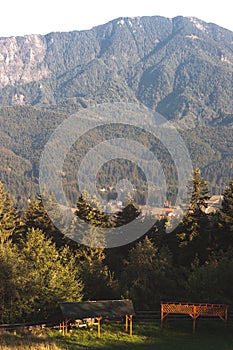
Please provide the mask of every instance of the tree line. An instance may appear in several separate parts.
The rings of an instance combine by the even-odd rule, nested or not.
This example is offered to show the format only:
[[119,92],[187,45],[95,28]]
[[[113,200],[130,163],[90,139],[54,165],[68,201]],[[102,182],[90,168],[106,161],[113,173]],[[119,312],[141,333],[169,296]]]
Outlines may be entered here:
[[[54,226],[45,210],[40,196],[31,200],[26,210],[22,213],[15,208],[9,194],[0,182],[0,305],[1,323],[53,320],[56,315],[58,303],[64,301],[131,298],[137,310],[157,309],[161,300],[200,302],[215,302],[233,305],[233,287],[233,180],[224,190],[221,209],[208,215],[205,209],[209,198],[208,185],[201,176],[200,170],[195,168],[190,181],[190,203],[182,220],[171,233],[166,233],[166,226],[171,225],[174,218],[165,217],[155,223],[143,237],[127,245],[114,248],[95,248],[95,240],[99,243],[99,228],[116,226],[120,227],[133,220],[140,220],[139,209],[131,197],[122,210],[111,215],[104,213],[95,198],[91,198],[88,193],[83,192],[78,200],[76,214],[77,218],[88,223],[90,232],[82,232],[84,245],[72,240],[72,235],[64,235]],[[82,230],[77,221],[74,225],[74,230]],[[92,242],[88,241],[91,236]]]

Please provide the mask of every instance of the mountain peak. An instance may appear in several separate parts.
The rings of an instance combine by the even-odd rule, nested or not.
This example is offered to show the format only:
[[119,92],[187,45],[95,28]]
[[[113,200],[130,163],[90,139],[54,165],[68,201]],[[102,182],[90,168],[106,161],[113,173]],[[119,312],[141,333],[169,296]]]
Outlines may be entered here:
[[195,17],[186,17],[178,16],[172,19],[159,16],[145,17],[121,17],[100,26],[95,27],[90,30],[61,33],[50,33],[45,36],[39,35],[5,38],[0,39],[1,80],[0,89],[0,102],[5,105],[20,104],[36,105],[37,107],[61,104],[65,101],[64,105],[68,106],[71,99],[78,98],[108,100],[108,98],[119,100],[126,97],[132,100],[138,100],[153,109],[157,109],[169,119],[183,120],[186,124],[191,119],[195,124],[204,123],[221,122],[222,116],[232,115],[232,85],[231,81],[233,66],[233,33],[215,25],[209,24]]

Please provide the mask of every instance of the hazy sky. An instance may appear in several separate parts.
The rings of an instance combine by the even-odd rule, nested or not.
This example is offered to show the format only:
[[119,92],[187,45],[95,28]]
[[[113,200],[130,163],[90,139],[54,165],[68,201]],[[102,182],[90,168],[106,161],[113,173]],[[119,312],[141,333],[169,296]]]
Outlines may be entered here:
[[233,31],[233,25],[231,5],[231,0],[225,0],[218,1],[210,0],[138,0],[64,0],[42,0],[38,1],[34,0],[3,0],[1,3],[0,12],[1,16],[0,23],[0,37],[5,36],[31,34],[45,34],[54,31],[64,31],[88,29],[94,26],[105,23],[117,17],[128,17],[150,15],[159,15],[167,17],[174,17],[179,15],[188,16],[195,16],[207,22],[212,22],[224,27]]

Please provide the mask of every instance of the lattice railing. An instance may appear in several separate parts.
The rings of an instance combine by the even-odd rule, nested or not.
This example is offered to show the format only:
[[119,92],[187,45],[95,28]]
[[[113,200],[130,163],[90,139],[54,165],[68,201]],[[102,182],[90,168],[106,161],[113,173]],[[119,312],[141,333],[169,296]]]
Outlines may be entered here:
[[162,304],[163,312],[167,314],[175,313],[182,314],[188,314],[193,313],[193,305],[183,304]]
[[161,303],[161,325],[162,327],[163,320],[170,314],[186,314],[193,318],[194,321],[193,326],[193,331],[195,332],[196,325],[196,321],[199,316],[203,316],[218,317],[224,321],[226,322],[228,317],[228,306],[223,304],[207,304],[185,303],[173,303],[169,302],[171,303]]

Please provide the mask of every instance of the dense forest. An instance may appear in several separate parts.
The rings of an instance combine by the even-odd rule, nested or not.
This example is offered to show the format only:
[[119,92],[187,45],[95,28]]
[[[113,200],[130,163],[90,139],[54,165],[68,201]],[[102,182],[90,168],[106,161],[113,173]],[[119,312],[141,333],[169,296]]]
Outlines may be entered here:
[[[88,232],[81,232],[84,244],[79,244],[69,235],[63,235],[52,223],[44,208],[41,196],[31,199],[26,209],[19,213],[4,186],[0,184],[0,306],[2,323],[25,321],[48,321],[55,320],[58,303],[62,301],[131,298],[137,310],[157,309],[161,300],[224,303],[233,305],[232,277],[233,261],[233,180],[225,187],[221,209],[208,215],[205,210],[209,196],[207,183],[203,180],[199,168],[195,168],[190,181],[189,189],[191,197],[189,206],[182,220],[171,233],[166,233],[165,228],[176,218],[163,217],[158,221],[139,239],[127,245],[110,249],[96,248],[98,242],[102,239],[99,234],[99,228],[114,226],[122,227],[131,220],[139,220],[139,209],[132,198],[129,198],[123,209],[111,215],[104,214],[95,199],[85,192],[81,194],[77,203],[76,216],[88,224]],[[83,229],[77,224],[74,231]],[[88,241],[91,236],[92,242]]]
[[[44,146],[55,129],[65,120],[69,117],[67,113],[62,113],[38,110],[28,106],[0,107],[0,156],[1,164],[0,175],[6,189],[10,192],[15,204],[20,209],[25,208],[30,197],[34,197],[39,191],[39,165]],[[188,150],[193,164],[199,166],[204,177],[208,182],[211,194],[220,194],[222,190],[233,177],[232,143],[233,135],[233,128],[228,126],[221,126],[217,127],[205,126],[206,127],[191,128],[183,130],[178,130]],[[75,143],[67,155],[63,170],[65,175],[63,180],[67,195],[74,206],[80,194],[77,187],[76,180],[77,169],[88,151],[104,140],[119,138],[130,138],[136,140],[152,151],[161,164],[166,177],[172,179],[176,177],[171,157],[168,150],[153,135],[143,132],[139,133],[137,128],[129,128],[118,125],[116,135],[116,129],[105,126],[101,129],[97,128],[87,133]],[[104,165],[96,178],[98,188],[107,187],[114,184],[118,178],[129,178],[137,187],[144,188],[143,177],[136,165],[129,161],[122,160],[120,164],[113,160]],[[138,192],[137,204],[143,204],[143,194]],[[109,199],[114,194],[109,192]],[[111,154],[111,149],[107,152]],[[173,195],[168,192],[168,196]]]

